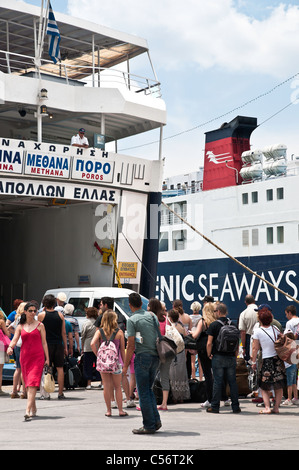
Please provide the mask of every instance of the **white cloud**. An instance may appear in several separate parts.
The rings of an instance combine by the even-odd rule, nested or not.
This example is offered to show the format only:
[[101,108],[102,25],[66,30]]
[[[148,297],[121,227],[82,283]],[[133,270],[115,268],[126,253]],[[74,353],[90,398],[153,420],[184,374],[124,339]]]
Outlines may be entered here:
[[295,57],[299,48],[299,7],[282,4],[270,10],[266,9],[267,15],[261,20],[253,18],[237,10],[234,0],[186,0],[182,3],[178,0],[153,0],[149,2],[115,0],[112,6],[109,0],[68,0],[69,11],[72,15],[85,18],[95,22],[144,37],[149,41],[150,48],[159,67],[178,69],[185,66],[191,61],[205,69],[210,67],[219,66],[232,71],[247,72],[254,70],[268,73],[278,77],[285,76],[288,70],[292,70]]
[[[299,6],[290,4],[279,4],[279,0],[269,0],[261,2],[254,0],[186,0],[182,3],[177,0],[153,0],[149,2],[115,0],[112,5],[109,0],[68,0],[68,11],[71,15],[145,38],[148,42],[153,63],[162,86],[162,91],[167,107],[167,125],[164,131],[163,154],[166,158],[165,175],[172,175],[196,169],[203,162],[204,132],[217,128],[225,121],[230,121],[238,114],[257,117],[259,124],[274,114],[290,102],[292,93],[296,92],[289,82],[265,97],[220,119],[215,118],[268,91],[284,80],[298,72],[296,63],[299,47]],[[298,106],[292,106],[260,127],[252,134],[251,141],[254,147],[267,146],[279,140],[288,145],[290,152],[298,154],[297,148]],[[123,153],[157,159],[159,135],[156,131],[124,140],[118,144]],[[180,133],[176,138],[167,138]],[[192,132],[184,132],[196,127]],[[212,121],[207,125],[200,125]],[[155,141],[150,145],[143,145]]]

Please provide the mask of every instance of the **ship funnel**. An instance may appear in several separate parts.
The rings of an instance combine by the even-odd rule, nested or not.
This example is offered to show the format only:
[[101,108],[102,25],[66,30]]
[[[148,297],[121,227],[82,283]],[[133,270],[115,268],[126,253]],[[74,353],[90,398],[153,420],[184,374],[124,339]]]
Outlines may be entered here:
[[207,190],[236,185],[241,183],[240,171],[243,163],[241,156],[243,152],[250,150],[250,135],[257,126],[257,118],[238,116],[228,123],[224,123],[219,129],[205,133],[206,137],[205,152],[203,186],[203,190]]

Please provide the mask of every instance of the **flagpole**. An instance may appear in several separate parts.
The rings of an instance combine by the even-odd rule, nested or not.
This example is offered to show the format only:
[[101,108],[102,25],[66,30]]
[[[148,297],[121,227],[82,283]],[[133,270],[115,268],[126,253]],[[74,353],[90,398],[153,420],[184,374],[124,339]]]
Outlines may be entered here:
[[40,51],[40,56],[42,53],[43,47],[45,35],[46,30],[47,26],[48,17],[49,13],[49,8],[50,0],[47,0],[46,12],[45,13],[43,20],[43,26],[41,42]]
[[42,30],[43,16],[43,0],[41,0],[41,11],[39,21],[38,37],[36,46],[35,57],[35,65],[39,72],[41,61],[40,47]]

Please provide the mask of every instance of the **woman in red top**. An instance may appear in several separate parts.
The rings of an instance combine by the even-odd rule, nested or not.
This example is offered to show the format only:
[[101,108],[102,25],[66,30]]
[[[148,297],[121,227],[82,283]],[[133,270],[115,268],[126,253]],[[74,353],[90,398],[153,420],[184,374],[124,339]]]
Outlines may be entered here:
[[35,319],[37,312],[36,303],[30,302],[26,304],[19,324],[7,351],[8,355],[12,355],[15,346],[20,336],[22,340],[21,354],[20,357],[21,368],[26,390],[27,390],[27,405],[25,417],[25,420],[29,420],[36,415],[36,405],[35,400],[37,389],[40,385],[43,369],[45,364],[49,365],[49,356],[44,325]]

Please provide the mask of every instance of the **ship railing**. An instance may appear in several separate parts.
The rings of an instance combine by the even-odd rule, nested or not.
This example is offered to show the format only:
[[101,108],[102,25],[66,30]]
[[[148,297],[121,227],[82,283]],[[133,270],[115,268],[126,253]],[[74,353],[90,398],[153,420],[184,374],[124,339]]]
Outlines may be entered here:
[[42,60],[38,70],[35,66],[35,61],[34,57],[10,52],[4,50],[0,50],[0,69],[5,73],[31,77],[33,76],[65,83],[69,85],[73,85],[112,88],[110,87],[124,88],[130,91],[138,93],[142,93],[146,96],[149,95],[156,98],[161,98],[161,84],[156,80],[145,77],[115,68],[109,68],[94,66],[95,65],[84,64],[84,59],[81,58],[81,65],[75,65],[62,62],[55,64],[51,61],[46,60]]

